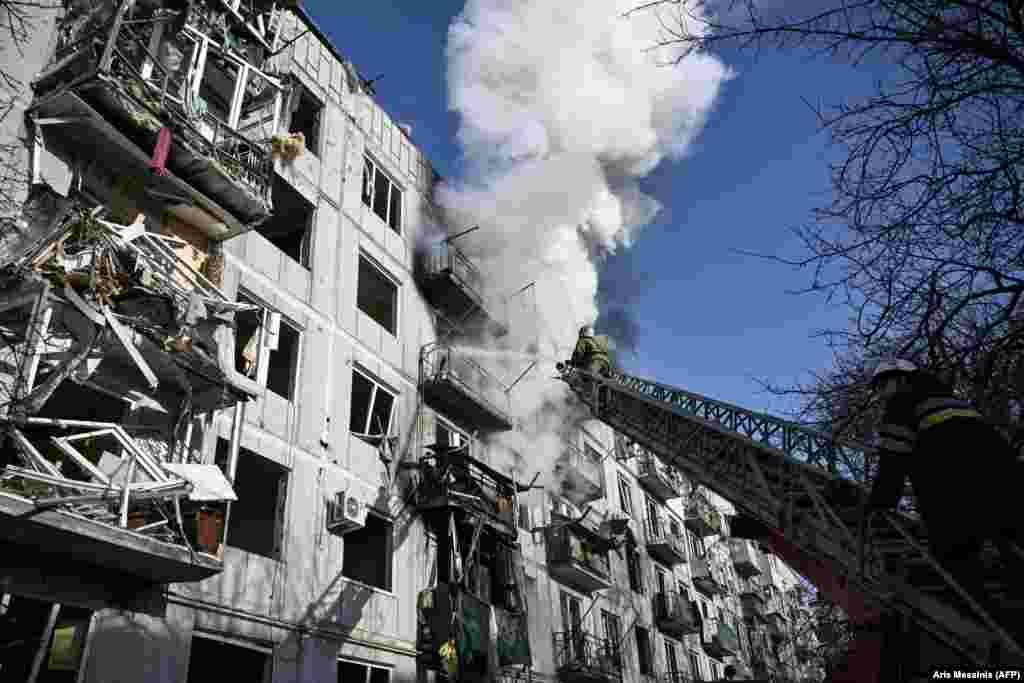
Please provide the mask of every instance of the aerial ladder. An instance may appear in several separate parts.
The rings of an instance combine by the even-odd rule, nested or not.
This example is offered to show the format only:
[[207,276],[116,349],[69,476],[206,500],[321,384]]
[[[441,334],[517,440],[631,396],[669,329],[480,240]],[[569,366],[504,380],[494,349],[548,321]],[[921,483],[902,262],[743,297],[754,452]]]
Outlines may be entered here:
[[[999,621],[984,611],[930,555],[923,525],[913,514],[889,512],[866,516],[864,502],[869,494],[850,469],[850,463],[866,463],[874,450],[866,445],[835,440],[812,428],[620,372],[593,373],[567,362],[558,364],[559,376],[592,412],[594,417],[732,503],[755,533],[751,534],[817,586],[818,591],[842,607],[863,635],[855,640],[847,657],[848,673],[832,679],[856,681],[908,680],[902,675],[894,679],[892,665],[881,672],[883,646],[889,654],[907,648],[884,641],[897,639],[890,624],[901,623],[903,635],[915,626],[940,644],[942,656],[918,650],[919,668],[937,664],[986,666],[994,663],[1022,665],[1024,649],[1007,628],[1008,623],[1024,624],[1024,609],[1009,619],[1002,614]],[[997,597],[1001,593],[1000,576],[988,586]]]

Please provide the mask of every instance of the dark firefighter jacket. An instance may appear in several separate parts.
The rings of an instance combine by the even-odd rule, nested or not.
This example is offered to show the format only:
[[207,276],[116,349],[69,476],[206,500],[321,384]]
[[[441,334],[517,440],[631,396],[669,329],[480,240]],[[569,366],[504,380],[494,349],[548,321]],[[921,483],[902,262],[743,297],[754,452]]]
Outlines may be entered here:
[[[891,398],[885,407],[879,430],[880,468],[878,478],[872,490],[870,503],[873,507],[894,508],[901,496],[906,476],[911,476],[917,501],[927,524],[942,505],[952,509],[978,495],[987,496],[994,492],[993,477],[1010,476],[1012,457],[1008,444],[996,429],[983,420],[981,414],[968,403],[954,397],[950,388],[924,372],[913,375],[911,392]],[[952,492],[958,499],[947,499]]]
[[597,336],[580,336],[570,362],[576,367],[595,373],[610,371],[610,361],[605,338]]

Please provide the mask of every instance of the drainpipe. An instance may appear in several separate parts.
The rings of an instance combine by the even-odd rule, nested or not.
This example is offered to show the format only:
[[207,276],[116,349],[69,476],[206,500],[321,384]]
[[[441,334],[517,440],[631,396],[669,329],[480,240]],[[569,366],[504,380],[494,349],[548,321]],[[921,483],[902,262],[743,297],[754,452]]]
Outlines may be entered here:
[[[240,435],[244,417],[245,402],[239,401],[234,404],[233,416],[226,476],[234,488],[240,447]],[[222,544],[226,547],[231,509],[231,501],[227,501],[225,511],[222,538]]]

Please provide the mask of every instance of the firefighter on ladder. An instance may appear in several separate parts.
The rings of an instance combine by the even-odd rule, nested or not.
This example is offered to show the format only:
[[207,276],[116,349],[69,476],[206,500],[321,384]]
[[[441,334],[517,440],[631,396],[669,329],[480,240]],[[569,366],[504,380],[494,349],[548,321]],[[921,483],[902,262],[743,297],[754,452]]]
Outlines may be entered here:
[[911,479],[917,507],[927,527],[930,547],[936,559],[985,610],[995,610],[984,587],[979,555],[984,540],[990,539],[997,545],[1006,568],[1007,585],[1019,600],[1024,582],[1024,539],[1016,497],[1021,495],[1020,477],[1010,445],[969,403],[956,399],[950,386],[906,360],[881,361],[872,376],[872,388],[885,405],[878,430],[880,459],[878,476],[870,494],[869,507],[873,510],[893,509],[898,504],[907,475]]
[[611,368],[608,347],[608,339],[604,336],[595,336],[591,326],[587,325],[580,328],[578,340],[570,361],[571,365],[596,375],[609,376]]

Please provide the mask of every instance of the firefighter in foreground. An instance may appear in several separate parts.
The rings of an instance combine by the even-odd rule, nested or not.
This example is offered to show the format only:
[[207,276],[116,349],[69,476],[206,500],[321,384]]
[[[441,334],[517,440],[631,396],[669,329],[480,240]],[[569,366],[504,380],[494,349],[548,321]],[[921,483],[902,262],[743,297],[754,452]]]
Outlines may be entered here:
[[905,360],[880,362],[872,377],[872,388],[885,405],[878,430],[880,467],[868,504],[873,511],[895,508],[901,496],[907,475],[911,479],[917,507],[927,527],[931,551],[938,561],[983,608],[996,616],[997,608],[983,586],[983,568],[978,558],[984,540],[992,540],[999,549],[1015,599],[1022,599],[1021,586],[1024,581],[1024,559],[1019,554],[1024,546],[1019,503],[1021,478],[1009,442],[968,403],[955,398],[951,386]]
[[611,367],[607,337],[603,335],[595,336],[591,326],[587,325],[580,328],[578,340],[570,361],[570,365],[596,375],[611,376]]

